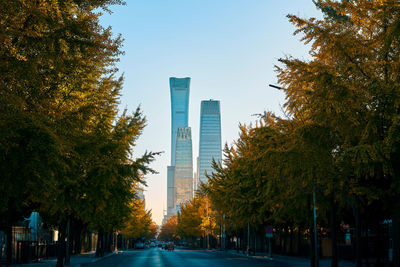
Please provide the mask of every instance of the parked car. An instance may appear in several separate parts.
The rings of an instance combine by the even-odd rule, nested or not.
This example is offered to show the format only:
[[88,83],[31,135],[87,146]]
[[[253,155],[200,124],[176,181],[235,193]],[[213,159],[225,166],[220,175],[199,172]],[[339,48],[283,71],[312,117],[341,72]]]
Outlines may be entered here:
[[155,242],[151,242],[150,245],[151,248],[156,247],[156,246]]
[[135,248],[138,249],[144,249],[145,247],[144,243],[143,243],[139,241],[140,242],[136,242],[135,244]]

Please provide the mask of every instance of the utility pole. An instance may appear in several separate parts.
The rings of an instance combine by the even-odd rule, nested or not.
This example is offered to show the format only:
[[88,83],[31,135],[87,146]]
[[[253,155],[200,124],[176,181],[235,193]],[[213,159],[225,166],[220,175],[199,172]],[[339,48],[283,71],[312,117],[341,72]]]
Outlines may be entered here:
[[66,248],[65,261],[65,265],[69,265],[70,263],[70,216],[67,217],[66,235]]

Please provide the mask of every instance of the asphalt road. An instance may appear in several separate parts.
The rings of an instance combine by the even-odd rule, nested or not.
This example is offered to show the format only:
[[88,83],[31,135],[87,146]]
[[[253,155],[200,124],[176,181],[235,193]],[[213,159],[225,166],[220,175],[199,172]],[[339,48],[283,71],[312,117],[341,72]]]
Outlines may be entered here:
[[202,267],[225,266],[230,267],[261,266],[265,267],[266,266],[289,266],[279,262],[257,260],[216,251],[215,252],[192,250],[186,250],[176,249],[173,251],[166,251],[159,248],[149,248],[149,249],[125,251],[125,252],[106,258],[95,263],[83,264],[82,267],[104,267],[108,266],[129,267],[133,266],[156,267],[160,266],[165,267],[171,267],[175,266],[182,267]]

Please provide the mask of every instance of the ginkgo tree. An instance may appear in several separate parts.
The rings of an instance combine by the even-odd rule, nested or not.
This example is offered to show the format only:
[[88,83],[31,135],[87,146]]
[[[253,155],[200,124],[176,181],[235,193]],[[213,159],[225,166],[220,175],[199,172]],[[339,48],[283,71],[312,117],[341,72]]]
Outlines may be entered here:
[[[39,211],[49,225],[59,229],[63,241],[71,222],[77,222],[96,232],[112,231],[122,227],[130,212],[130,204],[134,198],[133,185],[139,182],[144,183],[143,176],[152,171],[148,166],[156,154],[149,152],[136,159],[132,156],[133,149],[146,123],[144,116],[139,109],[131,115],[124,111],[119,117],[118,105],[123,79],[117,76],[116,64],[122,52],[122,36],[113,37],[111,29],[100,26],[101,9],[107,12],[110,5],[124,3],[118,0],[74,1],[6,1],[0,5],[0,75],[0,169],[3,174],[0,180],[2,206],[0,210],[1,229],[6,229],[9,236],[13,224],[34,210]],[[11,238],[7,238],[7,260],[11,260]],[[62,252],[57,263],[62,264]],[[68,246],[59,241],[68,250]]]
[[121,233],[125,235],[125,237],[129,238],[136,239],[141,237],[149,240],[155,238],[157,231],[157,227],[152,220],[151,215],[151,211],[145,210],[145,204],[143,200],[134,200],[131,204],[131,212],[122,229]]
[[[319,225],[327,223],[329,217],[334,219],[337,215],[355,225],[357,266],[361,266],[361,228],[365,225],[379,232],[384,219],[391,218],[393,229],[393,266],[400,266],[400,227],[398,125],[400,88],[399,84],[400,6],[398,1],[337,1],[321,0],[314,3],[323,13],[323,19],[307,19],[289,15],[289,21],[297,27],[296,34],[303,34],[302,40],[311,45],[311,60],[302,60],[290,57],[280,59],[281,66],[277,66],[278,80],[286,97],[285,108],[285,120],[265,113],[258,126],[240,127],[241,133],[234,145],[225,149],[225,165],[216,165],[205,190],[224,212],[236,218],[238,222],[247,220],[256,223],[293,221],[312,230],[311,224],[303,222],[312,216],[298,215],[298,210],[310,210],[310,193],[315,192],[318,200]],[[334,242],[337,221],[331,220],[330,232]],[[354,215],[351,219],[342,217],[350,211]],[[255,212],[251,207],[261,207],[262,214]],[[337,260],[333,260],[332,265],[337,267]],[[341,207],[340,213],[335,207]],[[331,216],[327,216],[330,209]]]
[[165,241],[169,241],[174,240],[179,238],[177,231],[178,222],[177,217],[176,215],[168,218],[168,219],[161,227],[161,229],[158,238],[161,240]]
[[213,205],[207,198],[203,193],[199,193],[191,200],[184,203],[186,204],[181,204],[181,208],[177,216],[178,220],[177,230],[177,234],[183,239],[190,242],[194,243],[197,238],[207,238],[207,233],[209,236],[215,237],[219,234],[218,219],[220,216],[217,212],[213,207]]

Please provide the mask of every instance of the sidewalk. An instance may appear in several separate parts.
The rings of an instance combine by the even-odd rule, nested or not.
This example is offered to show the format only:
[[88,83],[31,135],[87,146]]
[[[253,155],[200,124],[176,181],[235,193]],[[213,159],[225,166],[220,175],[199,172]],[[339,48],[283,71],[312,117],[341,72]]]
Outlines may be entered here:
[[[236,250],[229,250],[225,252],[232,255],[233,255],[261,260],[266,261],[273,261],[277,263],[282,263],[286,264],[290,266],[299,267],[306,267],[310,266],[310,260],[306,258],[279,255],[275,254],[276,255],[272,255],[272,259],[268,258],[266,253],[256,253],[256,256],[249,256],[245,254],[243,254],[241,250],[238,254]],[[320,259],[320,267],[330,267],[331,265],[331,260],[329,259]],[[353,267],[356,265],[349,261],[339,261],[339,267]]]
[[[83,254],[75,255],[71,255],[70,260],[70,265],[65,265],[63,266],[70,267],[80,267],[81,265],[82,264],[96,262],[108,257],[112,256],[116,254],[115,252],[109,253],[104,255],[104,257],[95,257],[95,252],[92,252]],[[57,262],[57,258],[56,257],[52,258],[44,259],[39,262],[23,264],[15,264],[9,266],[11,267],[55,267]]]

